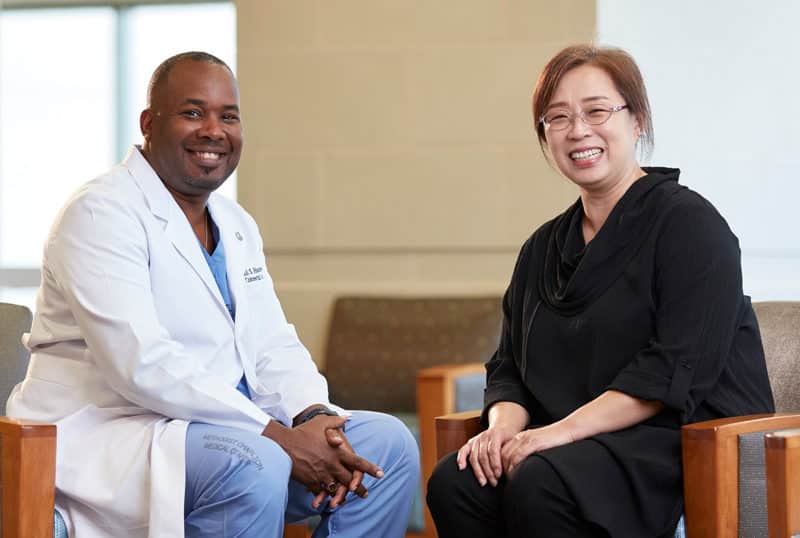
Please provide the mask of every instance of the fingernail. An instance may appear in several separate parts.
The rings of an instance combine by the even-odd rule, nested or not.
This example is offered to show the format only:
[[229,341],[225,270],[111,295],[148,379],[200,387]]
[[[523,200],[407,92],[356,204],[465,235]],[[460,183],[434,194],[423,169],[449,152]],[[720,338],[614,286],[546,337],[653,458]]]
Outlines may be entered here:
[[482,480],[479,481],[481,487],[484,487],[486,485],[486,481],[482,479]]
[[382,470],[378,470],[376,474],[377,478],[382,478],[384,476],[384,472]]
[[464,470],[465,466],[464,464],[458,464],[458,469],[461,470],[459,471]]

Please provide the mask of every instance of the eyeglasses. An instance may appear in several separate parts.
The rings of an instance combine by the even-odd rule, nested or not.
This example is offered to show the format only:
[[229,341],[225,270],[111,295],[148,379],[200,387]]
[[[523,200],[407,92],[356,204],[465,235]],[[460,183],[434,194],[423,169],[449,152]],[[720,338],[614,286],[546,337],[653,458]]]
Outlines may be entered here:
[[[582,110],[577,114],[583,123],[594,126],[601,125],[607,122],[614,113],[627,108],[627,105],[621,105],[608,108],[600,106],[592,106]],[[539,122],[547,129],[555,131],[559,131],[567,129],[573,124],[575,113],[566,111],[561,109],[546,112],[539,118]]]

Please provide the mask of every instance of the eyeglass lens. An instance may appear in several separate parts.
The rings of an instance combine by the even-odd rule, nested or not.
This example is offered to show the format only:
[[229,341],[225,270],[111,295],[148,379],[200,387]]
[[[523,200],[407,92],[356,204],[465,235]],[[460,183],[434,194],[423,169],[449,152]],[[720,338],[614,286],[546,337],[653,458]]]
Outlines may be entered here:
[[[571,124],[577,114],[563,110],[555,110],[545,114],[543,120],[546,126],[553,130],[562,130],[568,128]],[[613,109],[598,107],[591,107],[581,111],[580,118],[583,122],[592,125],[599,125],[605,123],[611,116],[614,111]]]

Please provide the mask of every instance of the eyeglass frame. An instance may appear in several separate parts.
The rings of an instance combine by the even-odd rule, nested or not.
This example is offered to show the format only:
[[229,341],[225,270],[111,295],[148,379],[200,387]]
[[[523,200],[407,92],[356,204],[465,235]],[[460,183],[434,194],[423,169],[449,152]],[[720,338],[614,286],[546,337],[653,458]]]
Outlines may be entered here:
[[[615,113],[629,108],[627,104],[613,106],[607,109],[603,107],[598,107],[609,111],[608,117],[602,122],[594,124],[588,122],[582,109],[577,114],[574,112],[569,112],[567,116],[568,120],[568,125],[561,129],[555,129],[556,132],[566,130],[570,128],[574,125],[574,119],[576,114],[585,125],[596,126],[602,125],[608,122]],[[549,130],[551,128],[549,123],[545,122],[546,111],[540,117],[538,123],[542,124],[544,128]]]

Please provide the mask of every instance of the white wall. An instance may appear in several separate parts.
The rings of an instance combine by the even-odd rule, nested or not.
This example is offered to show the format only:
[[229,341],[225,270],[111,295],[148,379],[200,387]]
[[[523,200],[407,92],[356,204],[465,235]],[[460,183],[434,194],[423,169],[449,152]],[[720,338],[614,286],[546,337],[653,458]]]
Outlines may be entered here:
[[743,254],[744,288],[755,300],[778,299],[800,299],[800,225],[798,221],[800,190],[800,57],[800,2],[792,0],[731,0],[643,2],[639,0],[597,0],[598,43],[623,47],[633,55],[643,72],[653,111],[656,147],[649,163],[682,168],[681,182],[704,195],[719,209],[739,238]]

